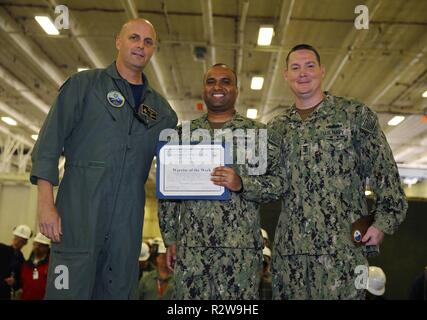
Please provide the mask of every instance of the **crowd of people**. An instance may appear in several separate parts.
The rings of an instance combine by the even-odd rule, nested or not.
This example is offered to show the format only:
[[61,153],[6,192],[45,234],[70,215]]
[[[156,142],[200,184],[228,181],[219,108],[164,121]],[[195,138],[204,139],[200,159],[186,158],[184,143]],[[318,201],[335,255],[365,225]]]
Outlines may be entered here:
[[41,300],[44,298],[48,272],[50,249],[51,240],[39,232],[33,239],[33,247],[30,256],[26,260],[22,252],[22,248],[27,244],[28,240],[32,237],[33,233],[30,227],[26,225],[19,225],[13,231],[12,245],[8,245],[0,243],[0,300],[18,299],[25,300]]

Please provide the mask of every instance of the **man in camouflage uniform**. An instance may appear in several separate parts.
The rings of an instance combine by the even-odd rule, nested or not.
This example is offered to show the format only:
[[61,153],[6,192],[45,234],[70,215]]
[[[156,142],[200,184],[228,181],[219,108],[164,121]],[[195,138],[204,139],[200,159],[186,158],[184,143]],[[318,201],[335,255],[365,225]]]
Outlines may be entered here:
[[[271,190],[277,191],[281,187],[274,179],[251,181],[246,164],[236,164],[235,157],[237,153],[236,140],[234,139],[233,154],[234,160],[231,167],[217,167],[212,174],[214,184],[226,187],[231,191],[231,199],[226,201],[204,200],[160,201],[159,212],[160,226],[164,240],[167,246],[168,264],[170,268],[174,267],[176,287],[175,299],[257,299],[262,265],[262,257],[263,241],[260,230],[259,211],[259,202],[276,196]],[[208,109],[208,113],[190,123],[190,132],[199,129],[206,129],[214,141],[214,129],[231,130],[261,129],[267,127],[236,112],[234,106],[238,92],[236,74],[224,64],[217,64],[209,68],[205,76],[203,96]],[[277,146],[269,145],[269,153],[278,153]],[[266,176],[273,171],[273,165],[269,163]],[[184,129],[178,128],[181,137]],[[266,143],[260,147],[268,147]]]
[[[405,217],[407,204],[392,153],[374,112],[361,102],[331,95],[322,91],[321,86],[325,71],[317,51],[309,45],[298,45],[291,50],[286,60],[285,77],[295,97],[295,104],[286,112],[269,123],[268,128],[281,138],[281,164],[285,181],[282,192],[282,209],[276,231],[272,266],[273,280],[273,298],[278,299],[363,299],[365,292],[355,288],[355,269],[357,265],[368,265],[366,257],[369,249],[379,245],[385,234],[392,234]],[[351,240],[351,224],[360,217],[368,214],[364,193],[366,177],[375,194],[374,222],[362,239],[364,246],[356,247]]]

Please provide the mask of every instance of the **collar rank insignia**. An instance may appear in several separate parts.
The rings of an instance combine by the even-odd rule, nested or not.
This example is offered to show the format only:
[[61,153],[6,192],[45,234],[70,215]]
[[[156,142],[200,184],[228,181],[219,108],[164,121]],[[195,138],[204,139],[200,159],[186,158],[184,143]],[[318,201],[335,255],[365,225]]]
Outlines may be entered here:
[[157,112],[155,110],[144,104],[142,104],[142,113],[150,118],[150,119],[155,121],[157,118]]

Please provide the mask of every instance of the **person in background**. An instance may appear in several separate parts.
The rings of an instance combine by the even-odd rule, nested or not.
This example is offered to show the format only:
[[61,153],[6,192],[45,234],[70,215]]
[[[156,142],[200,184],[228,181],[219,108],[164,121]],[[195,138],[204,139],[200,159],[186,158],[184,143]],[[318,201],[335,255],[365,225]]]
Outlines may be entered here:
[[141,246],[141,250],[139,258],[139,269],[140,271],[139,276],[139,280],[140,280],[144,273],[152,271],[154,267],[150,261],[149,259],[151,255],[150,252],[150,248],[147,243],[143,242]]
[[417,276],[412,284],[409,297],[410,300],[427,300],[427,265],[422,272]]
[[10,300],[13,296],[15,291],[19,289],[20,285],[20,275],[22,264],[26,261],[21,250],[25,246],[32,235],[32,229],[26,225],[19,225],[13,229],[13,235],[12,244],[9,246],[4,244],[0,244],[0,300]]
[[268,247],[264,247],[263,252],[263,266],[261,275],[260,288],[260,300],[271,300],[272,298],[272,277],[270,271],[271,255],[271,251]]
[[139,288],[139,300],[169,300],[173,298],[174,287],[175,287],[173,274],[171,272],[168,268],[166,262],[166,250],[165,246],[163,242],[158,243],[158,250],[156,255],[155,253],[155,270],[148,272],[144,273],[140,281]]
[[46,237],[42,234],[38,233],[35,238],[33,244],[33,250],[28,260],[22,265],[21,274],[21,287],[22,291],[21,300],[41,300],[44,298],[46,286],[50,251],[50,239]]
[[271,246],[268,234],[266,230],[262,228],[261,231],[264,242],[264,247],[271,248]]

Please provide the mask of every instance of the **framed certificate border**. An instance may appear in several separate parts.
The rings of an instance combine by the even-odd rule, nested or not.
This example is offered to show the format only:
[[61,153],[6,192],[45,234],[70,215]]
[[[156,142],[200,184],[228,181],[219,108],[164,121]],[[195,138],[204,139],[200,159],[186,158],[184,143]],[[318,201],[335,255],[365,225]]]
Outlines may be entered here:
[[[192,143],[189,145],[182,145],[170,143],[163,141],[158,143],[157,147],[156,158],[156,195],[158,199],[165,199],[198,200],[218,200],[222,201],[229,200],[231,196],[229,189],[222,187],[218,186],[218,188],[222,188],[222,193],[218,195],[203,194],[203,191],[199,191],[197,195],[191,195],[173,194],[173,191],[169,191],[166,195],[162,186],[164,186],[166,182],[159,180],[164,178],[164,174],[162,174],[162,170],[164,172],[164,164],[161,158],[161,153],[162,149],[170,147],[185,146],[192,146],[190,145],[199,146],[220,146],[223,150],[222,154],[224,158],[222,160],[223,165],[226,165],[228,159],[227,158],[226,146],[223,144],[208,144]],[[178,193],[182,193],[182,189],[180,189]]]

